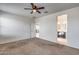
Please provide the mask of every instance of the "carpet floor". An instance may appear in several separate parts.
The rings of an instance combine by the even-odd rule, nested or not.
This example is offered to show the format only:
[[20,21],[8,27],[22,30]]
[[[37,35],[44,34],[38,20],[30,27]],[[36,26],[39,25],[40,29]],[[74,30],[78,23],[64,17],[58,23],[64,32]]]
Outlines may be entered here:
[[58,44],[53,42],[51,42],[37,38],[30,38],[32,39],[27,39],[21,40],[14,42],[7,43],[3,44],[0,44],[0,55],[79,55],[79,49],[77,49],[63,45]]

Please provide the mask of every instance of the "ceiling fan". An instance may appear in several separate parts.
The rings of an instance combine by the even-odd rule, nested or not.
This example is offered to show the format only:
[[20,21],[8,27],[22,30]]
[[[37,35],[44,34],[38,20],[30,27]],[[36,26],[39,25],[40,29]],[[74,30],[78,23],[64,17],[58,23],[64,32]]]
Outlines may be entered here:
[[32,8],[24,8],[24,10],[32,10],[31,13],[32,14],[35,12],[42,13],[38,10],[43,9],[45,9],[45,7],[38,7],[33,3],[31,3]]

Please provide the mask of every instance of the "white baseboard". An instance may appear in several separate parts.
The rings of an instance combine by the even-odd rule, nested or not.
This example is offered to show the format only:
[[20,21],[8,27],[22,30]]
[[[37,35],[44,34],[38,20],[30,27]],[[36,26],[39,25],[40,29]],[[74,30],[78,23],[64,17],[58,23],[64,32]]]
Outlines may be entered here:
[[21,38],[17,38],[9,39],[4,39],[0,41],[0,45],[1,44],[12,42],[25,39],[29,39],[30,38],[22,37]]

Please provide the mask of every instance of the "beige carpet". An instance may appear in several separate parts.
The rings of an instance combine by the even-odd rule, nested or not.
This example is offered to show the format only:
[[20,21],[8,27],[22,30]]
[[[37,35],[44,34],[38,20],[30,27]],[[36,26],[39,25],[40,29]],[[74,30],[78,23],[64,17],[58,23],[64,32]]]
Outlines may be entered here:
[[58,44],[44,40],[36,38],[31,38],[33,39],[29,39],[25,40],[27,39],[18,41],[15,42],[12,42],[4,44],[0,44],[0,54],[3,55],[75,55],[79,54],[79,49],[77,49],[66,46]]

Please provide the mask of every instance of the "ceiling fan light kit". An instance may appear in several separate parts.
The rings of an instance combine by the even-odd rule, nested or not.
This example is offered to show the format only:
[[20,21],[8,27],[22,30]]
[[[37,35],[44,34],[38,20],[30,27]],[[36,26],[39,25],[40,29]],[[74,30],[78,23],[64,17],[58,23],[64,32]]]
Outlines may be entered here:
[[33,12],[36,12],[35,8],[34,10],[33,8]]

